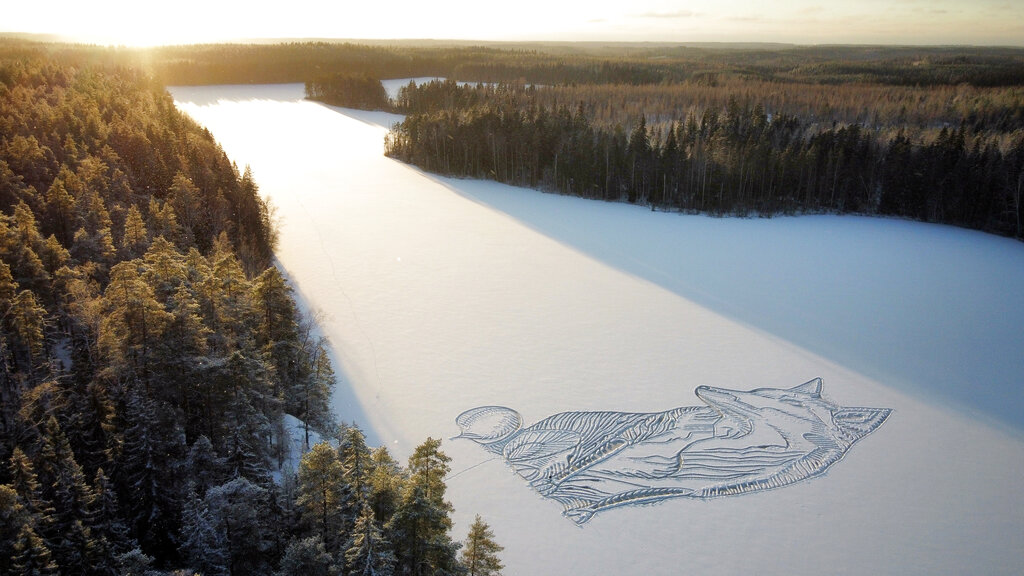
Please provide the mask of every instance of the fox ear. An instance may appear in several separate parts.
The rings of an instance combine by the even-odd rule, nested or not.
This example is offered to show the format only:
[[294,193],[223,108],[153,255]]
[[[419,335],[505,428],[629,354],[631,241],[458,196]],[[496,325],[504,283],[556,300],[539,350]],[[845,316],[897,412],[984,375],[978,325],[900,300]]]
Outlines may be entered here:
[[835,423],[842,432],[849,437],[851,442],[858,440],[873,431],[881,425],[891,413],[892,409],[864,408],[844,408],[833,412],[832,416]]
[[814,396],[819,396],[821,391],[822,383],[821,378],[816,378],[790,389],[790,391],[799,393],[808,394]]

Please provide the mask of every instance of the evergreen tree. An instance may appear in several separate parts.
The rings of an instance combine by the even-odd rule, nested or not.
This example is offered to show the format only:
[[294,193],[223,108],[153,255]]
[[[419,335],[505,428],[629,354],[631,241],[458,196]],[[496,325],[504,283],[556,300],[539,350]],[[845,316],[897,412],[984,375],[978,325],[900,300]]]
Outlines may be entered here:
[[101,467],[96,474],[94,485],[95,503],[95,511],[94,531],[98,537],[104,538],[108,544],[110,553],[115,555],[123,553],[133,548],[136,544],[132,539],[128,528],[124,523],[116,493],[112,484]]
[[162,203],[154,197],[151,197],[148,208],[149,214],[149,227],[152,237],[162,236],[173,240],[178,238],[180,230],[175,212],[172,206],[167,203]]
[[46,271],[51,277],[55,275],[59,269],[67,265],[70,259],[70,253],[59,243],[61,242],[52,233],[43,243],[40,247],[39,255]]
[[296,379],[287,390],[285,401],[287,411],[297,416],[303,423],[305,438],[305,446],[309,445],[309,429],[323,432],[329,429],[333,420],[329,404],[330,392],[335,383],[335,375],[327,351],[327,342],[325,338],[318,338],[310,351],[302,349],[301,355],[308,367],[300,372]]
[[153,352],[172,317],[157,300],[153,288],[142,278],[138,261],[127,261],[116,265],[111,271],[111,280],[103,294],[103,306],[105,313],[100,327],[99,344],[110,360],[114,367],[132,374],[149,388],[149,373]]
[[46,480],[44,484],[49,486],[50,498],[54,508],[53,538],[50,543],[54,558],[66,574],[95,574],[106,573],[108,566],[104,557],[107,543],[98,541],[93,535],[91,530],[94,495],[85,480],[84,474],[75,460],[69,442],[53,416],[47,423],[40,459],[44,464],[41,469]]
[[188,494],[183,507],[179,540],[182,557],[188,561],[189,565],[200,573],[209,576],[227,573],[228,555],[223,535],[214,521],[205,500],[197,495],[194,486],[189,486],[187,490]]
[[488,525],[477,515],[474,522],[470,528],[461,556],[462,562],[469,576],[499,576],[503,567],[498,555],[504,548],[495,542],[493,533]]
[[234,576],[240,576],[246,574],[264,574],[270,571],[266,554],[270,547],[266,533],[273,524],[273,519],[267,517],[267,491],[244,478],[239,477],[207,491],[205,499],[213,524],[217,526],[226,546],[228,562],[228,573]]
[[68,192],[64,185],[64,177],[73,176],[64,167],[59,177],[55,180],[46,193],[46,202],[47,224],[46,228],[55,234],[64,246],[71,245],[72,214],[74,203],[74,199]]
[[128,258],[134,258],[142,255],[145,251],[148,245],[148,235],[144,220],[140,211],[137,206],[133,204],[129,208],[125,221],[121,244],[120,245],[123,252]]
[[[298,335],[297,309],[291,295],[293,290],[287,284],[282,274],[277,268],[272,266],[268,268],[253,281],[253,302],[259,314],[259,338],[261,343],[266,344],[291,343],[296,342]],[[288,368],[287,364],[279,364],[279,368]]]
[[16,369],[22,370],[31,375],[37,371],[42,358],[44,343],[44,321],[46,313],[45,309],[40,305],[33,292],[24,289],[16,295],[7,312],[6,322],[10,325],[13,337],[11,343]]
[[451,504],[444,500],[445,487],[443,479],[450,469],[448,465],[450,458],[439,450],[440,440],[429,438],[417,448],[409,461],[410,480],[403,493],[401,501],[388,525],[389,539],[395,547],[397,558],[396,566],[399,573],[417,576],[438,576],[458,573],[460,568],[457,561],[458,543],[452,541],[449,533],[452,525],[449,514],[452,510]]
[[117,559],[120,576],[151,576],[150,566],[154,563],[154,558],[145,554],[140,548],[135,548],[118,556]]
[[353,523],[369,497],[369,487],[367,479],[369,473],[371,454],[365,442],[365,437],[362,431],[355,425],[340,425],[338,436],[338,458],[343,470],[342,479],[349,488],[349,493],[351,497],[347,503],[345,514],[350,517]]
[[30,526],[26,524],[21,529],[13,546],[13,555],[11,559],[12,573],[21,576],[57,576],[62,573],[57,563],[53,560],[49,549],[45,542],[38,536]]
[[368,475],[369,497],[369,504],[373,510],[378,523],[385,524],[390,520],[398,506],[407,479],[400,465],[391,456],[386,447],[382,446],[373,450],[370,462],[370,470]]
[[217,454],[209,439],[204,435],[200,435],[190,448],[185,465],[190,472],[190,478],[195,484],[195,489],[201,496],[210,488],[224,482],[227,478],[227,462]]
[[342,526],[342,508],[346,502],[344,475],[344,468],[338,460],[336,451],[326,442],[320,442],[302,457],[298,471],[299,491],[298,504],[302,510],[302,519],[318,534],[329,550],[335,550],[338,536]]
[[352,536],[347,545],[345,555],[345,562],[349,576],[393,576],[396,559],[389,543],[384,537],[370,508],[364,505],[354,527]]
[[131,391],[122,410],[124,435],[122,455],[115,479],[122,502],[126,504],[126,514],[131,529],[143,551],[159,560],[173,556],[177,550],[172,541],[178,532],[176,511],[180,509],[179,494],[179,475],[175,465],[183,456],[183,438],[172,422],[166,420],[174,415],[165,409],[161,415],[153,401]]
[[[14,372],[13,359],[10,355],[12,332],[4,322],[0,322],[0,435],[11,435],[17,420],[17,410],[20,403],[21,384]],[[0,316],[5,316],[9,311],[17,291],[17,285],[13,280],[10,267],[4,261],[0,259]],[[0,457],[6,456],[6,452],[4,444],[0,442]]]
[[46,529],[54,521],[52,505],[44,499],[41,486],[31,461],[22,450],[20,446],[15,446],[9,462],[9,475],[11,479],[11,486],[18,495],[20,504],[24,506],[26,513],[35,517],[36,525]]
[[196,236],[201,229],[201,219],[200,190],[189,178],[179,171],[174,177],[172,184],[168,192],[169,203],[180,225],[181,237],[181,246],[188,247],[194,245]]
[[13,559],[15,555],[15,547],[21,535],[23,528],[32,526],[32,517],[22,504],[18,493],[11,485],[0,485],[0,573],[6,574],[14,572]]
[[274,574],[278,576],[336,576],[342,572],[327,551],[322,540],[316,535],[303,539],[295,539],[288,546],[282,559],[280,569]]

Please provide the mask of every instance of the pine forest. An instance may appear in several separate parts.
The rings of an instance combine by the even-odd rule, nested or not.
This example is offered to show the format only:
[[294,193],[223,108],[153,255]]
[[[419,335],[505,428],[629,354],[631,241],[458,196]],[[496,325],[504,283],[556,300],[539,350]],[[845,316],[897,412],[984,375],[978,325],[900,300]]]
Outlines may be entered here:
[[[61,55],[18,44],[4,46],[0,59],[0,488],[0,574],[190,574],[219,575],[458,574],[462,572],[442,480],[449,470],[438,440],[427,439],[403,467],[383,448],[368,448],[359,427],[336,423],[327,403],[335,379],[326,342],[297,308],[288,282],[272,262],[275,234],[269,206],[261,199],[252,173],[232,165],[209,133],[176,110],[164,87],[146,72],[74,51]],[[280,468],[286,455],[288,417],[304,423],[306,441],[313,433],[329,440],[312,446],[295,471]]]

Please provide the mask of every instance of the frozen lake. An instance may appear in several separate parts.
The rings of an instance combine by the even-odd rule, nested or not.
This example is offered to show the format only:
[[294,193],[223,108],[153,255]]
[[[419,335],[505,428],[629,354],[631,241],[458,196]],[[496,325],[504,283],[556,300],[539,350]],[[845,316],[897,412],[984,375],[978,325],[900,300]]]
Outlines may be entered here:
[[[1024,244],[975,232],[895,220],[824,216],[747,220],[655,213],[633,206],[586,201],[484,182],[436,177],[382,156],[384,133],[397,116],[340,109],[302,101],[302,85],[174,87],[176,105],[209,128],[240,168],[248,164],[282,222],[278,258],[306,307],[323,310],[340,382],[333,402],[340,418],[361,424],[372,443],[385,444],[402,460],[427,436],[444,438],[443,450],[453,457],[449,488],[460,540],[476,512],[489,522],[505,551],[506,574],[850,573],[1017,573],[1024,562],[1024,322]],[[622,506],[602,513],[580,528],[498,457],[458,435],[455,417],[473,407],[497,405],[513,409],[527,425],[565,411],[655,412],[704,404],[694,393],[698,386],[738,389],[789,388],[818,377],[824,380],[822,395],[839,406],[893,409],[887,420],[822,475],[776,490],[712,499],[677,499],[646,507]]]

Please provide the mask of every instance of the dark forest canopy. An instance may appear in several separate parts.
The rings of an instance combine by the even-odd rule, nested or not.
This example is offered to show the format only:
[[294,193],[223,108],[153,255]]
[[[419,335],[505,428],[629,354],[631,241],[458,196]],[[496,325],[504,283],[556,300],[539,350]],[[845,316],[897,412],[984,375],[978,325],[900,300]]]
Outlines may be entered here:
[[[448,459],[429,438],[402,467],[384,449],[370,450],[356,426],[336,426],[327,404],[334,377],[325,342],[298,309],[284,276],[270,264],[274,239],[269,212],[248,169],[240,174],[208,132],[177,111],[168,93],[146,73],[117,62],[99,63],[95,52],[49,54],[35,46],[0,46],[0,574],[120,575],[125,574],[459,574],[461,569],[443,489]],[[333,441],[319,444],[303,457],[296,474],[281,469],[297,423]]]
[[[927,118],[913,125],[896,119],[841,122],[813,113],[767,112],[761,100],[770,94],[747,93],[743,102],[732,96],[723,104],[713,99],[679,117],[662,117],[651,127],[642,112],[624,129],[621,114],[598,115],[593,110],[603,105],[601,98],[578,99],[573,109],[552,97],[563,89],[504,84],[469,86],[439,81],[402,88],[396,103],[410,114],[388,134],[387,154],[432,171],[536,187],[584,197],[637,203],[661,209],[744,215],[809,212],[883,214],[964,226],[1021,238],[1024,177],[1024,118],[1018,113],[1000,115],[1001,122],[985,122],[968,109],[958,119],[956,110],[942,109],[950,117]],[[643,87],[617,87],[619,106],[649,93]],[[1008,95],[1005,102],[1019,110],[1018,96]],[[603,94],[597,87],[588,94]]]
[[653,84],[708,81],[715,78],[827,84],[858,83],[911,86],[959,85],[990,86],[1024,85],[1024,49],[999,48],[801,47],[790,46],[745,48],[689,47],[685,46],[613,47],[532,44],[452,46],[376,45],[319,42],[272,45],[217,45],[156,48],[146,54],[156,75],[168,84],[202,84],[272,82],[303,82],[327,73],[367,74],[381,79],[426,76],[438,76],[472,82],[519,82],[543,84]]
[[305,82],[305,93],[307,98],[320,101],[331,105],[368,110],[390,110],[391,104],[381,81],[366,74],[339,74],[324,76]]
[[437,76],[472,82],[518,82],[542,84],[647,84],[702,83],[733,79],[820,84],[859,83],[906,86],[1024,86],[1024,49],[985,47],[815,46],[768,44],[548,43],[509,43],[422,41],[301,41],[275,43],[188,45],[150,48],[94,47],[79,45],[33,43],[0,37],[0,47],[21,46],[23,50],[42,51],[65,62],[103,61],[145,69],[167,85],[302,82],[334,73],[367,74],[380,79]]

